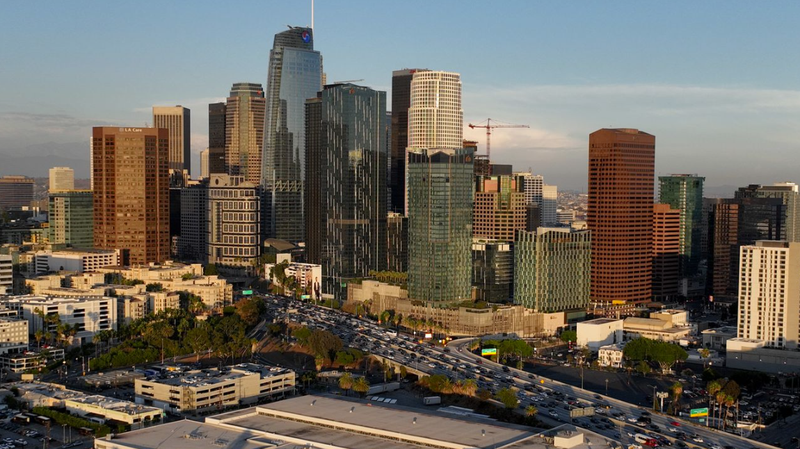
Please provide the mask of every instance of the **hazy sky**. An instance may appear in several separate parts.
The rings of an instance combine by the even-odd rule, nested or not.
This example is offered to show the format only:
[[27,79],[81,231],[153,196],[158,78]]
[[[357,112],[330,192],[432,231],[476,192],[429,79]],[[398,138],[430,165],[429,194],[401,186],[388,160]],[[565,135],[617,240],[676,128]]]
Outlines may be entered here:
[[[423,67],[462,73],[465,124],[491,118],[531,126],[530,130],[498,130],[493,136],[493,160],[543,174],[547,182],[571,189],[585,190],[588,134],[601,127],[634,127],[656,135],[657,173],[690,172],[707,176],[707,185],[738,185],[800,179],[800,35],[797,31],[800,2],[690,1],[477,1],[455,0],[350,1],[316,0],[315,47],[322,52],[328,81],[365,79],[359,84],[390,91],[392,69]],[[152,121],[150,106],[181,104],[192,109],[193,174],[199,174],[197,153],[207,145],[207,104],[225,98],[233,82],[265,82],[273,35],[291,25],[310,25],[310,1],[237,1],[161,1],[123,2],[81,1],[0,2],[0,158],[55,155],[86,160],[84,172],[88,171],[88,145],[91,126],[107,124],[141,126]],[[482,132],[467,130],[464,137],[479,140],[482,151],[486,139]]]

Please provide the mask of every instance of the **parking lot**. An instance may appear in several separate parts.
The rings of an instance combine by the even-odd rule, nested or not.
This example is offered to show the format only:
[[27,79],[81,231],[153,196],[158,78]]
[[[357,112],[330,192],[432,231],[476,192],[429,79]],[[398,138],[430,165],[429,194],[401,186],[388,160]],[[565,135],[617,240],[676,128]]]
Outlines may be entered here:
[[[11,422],[11,416],[0,420],[0,449],[22,448],[31,449],[43,447],[44,440],[49,430],[37,423],[21,424]],[[67,426],[57,426],[50,429],[50,440],[47,447],[52,448],[73,448],[80,449],[92,447],[93,437],[81,436],[76,429],[71,429]]]

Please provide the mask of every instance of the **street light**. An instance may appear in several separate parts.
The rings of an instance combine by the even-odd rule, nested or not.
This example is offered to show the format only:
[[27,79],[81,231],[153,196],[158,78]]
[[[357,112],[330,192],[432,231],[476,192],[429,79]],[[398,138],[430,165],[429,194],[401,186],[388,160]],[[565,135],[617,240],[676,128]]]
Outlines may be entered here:
[[608,394],[608,386],[609,380],[607,377],[605,380],[605,391],[606,397]]

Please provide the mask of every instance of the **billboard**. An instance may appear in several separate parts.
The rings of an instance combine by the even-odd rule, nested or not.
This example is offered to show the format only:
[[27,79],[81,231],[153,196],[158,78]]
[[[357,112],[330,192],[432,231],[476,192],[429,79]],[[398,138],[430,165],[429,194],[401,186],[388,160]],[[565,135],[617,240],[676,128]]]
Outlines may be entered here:
[[690,412],[690,417],[707,417],[708,415],[708,408],[699,408],[697,409],[691,409]]
[[432,339],[433,335],[432,333],[425,333],[424,336],[425,339]]
[[498,355],[497,354],[497,348],[483,348],[481,351],[481,355],[484,356]]

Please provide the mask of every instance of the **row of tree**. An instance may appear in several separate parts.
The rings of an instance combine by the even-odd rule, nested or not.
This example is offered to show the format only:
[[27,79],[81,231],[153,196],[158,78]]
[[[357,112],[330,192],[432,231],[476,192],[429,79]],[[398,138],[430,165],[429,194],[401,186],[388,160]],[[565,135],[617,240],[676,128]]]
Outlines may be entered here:
[[630,341],[626,344],[623,353],[624,357],[628,360],[635,362],[653,362],[658,364],[663,374],[669,372],[674,365],[680,361],[685,361],[688,357],[687,352],[678,345],[666,342],[641,337]]

